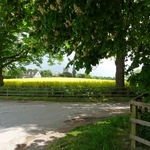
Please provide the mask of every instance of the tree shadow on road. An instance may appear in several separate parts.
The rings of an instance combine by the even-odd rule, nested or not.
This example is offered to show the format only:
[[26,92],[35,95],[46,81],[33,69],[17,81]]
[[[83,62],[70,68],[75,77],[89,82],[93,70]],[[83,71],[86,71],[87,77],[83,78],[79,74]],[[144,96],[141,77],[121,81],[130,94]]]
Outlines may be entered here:
[[[54,140],[63,136],[65,136],[65,133],[72,130],[77,126],[81,126],[109,117],[122,114],[123,113],[129,113],[129,105],[125,104],[117,103],[119,104],[113,103],[57,103],[45,103],[41,102],[36,103],[36,102],[21,104],[23,103],[11,102],[0,103],[0,108],[1,106],[0,113],[1,116],[0,121],[0,136],[6,135],[10,140],[4,141],[6,146],[9,146],[8,142],[16,145],[16,150],[44,150],[46,146],[50,144]],[[1,141],[0,144],[3,144]],[[22,140],[19,139],[22,138]]]

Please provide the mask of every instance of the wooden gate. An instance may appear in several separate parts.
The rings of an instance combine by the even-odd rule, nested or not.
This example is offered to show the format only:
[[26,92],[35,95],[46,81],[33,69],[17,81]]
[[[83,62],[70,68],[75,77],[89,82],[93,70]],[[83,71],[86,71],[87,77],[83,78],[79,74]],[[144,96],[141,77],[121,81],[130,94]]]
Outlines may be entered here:
[[138,136],[138,129],[139,125],[144,125],[142,126],[150,127],[150,122],[145,121],[141,120],[142,111],[143,112],[149,112],[150,110],[150,103],[139,102],[142,100],[143,95],[141,95],[135,98],[136,99],[131,100],[130,104],[131,116],[131,132],[130,136],[131,140],[131,147],[135,149],[137,146],[137,142],[143,143],[144,144],[150,147],[150,141],[149,141]]

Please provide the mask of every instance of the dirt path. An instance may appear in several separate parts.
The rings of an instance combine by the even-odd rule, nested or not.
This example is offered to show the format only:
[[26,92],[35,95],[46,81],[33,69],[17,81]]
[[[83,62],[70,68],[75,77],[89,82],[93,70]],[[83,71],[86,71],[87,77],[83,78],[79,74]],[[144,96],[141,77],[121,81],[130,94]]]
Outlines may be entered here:
[[84,125],[113,116],[122,114],[129,113],[129,103],[65,103],[43,102],[10,102],[0,101],[0,140],[0,150],[44,150],[54,139],[59,138],[65,136],[65,133],[75,128],[75,127]]

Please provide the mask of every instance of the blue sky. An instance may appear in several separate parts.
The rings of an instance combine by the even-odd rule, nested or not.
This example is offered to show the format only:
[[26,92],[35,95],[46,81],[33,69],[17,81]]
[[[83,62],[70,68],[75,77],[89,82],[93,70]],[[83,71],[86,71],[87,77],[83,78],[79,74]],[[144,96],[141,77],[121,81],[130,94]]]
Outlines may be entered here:
[[[93,76],[100,76],[115,77],[115,66],[114,59],[104,59],[100,61],[103,63],[101,63],[95,67],[93,67],[93,71],[90,74]],[[64,61],[61,64],[61,65],[56,64],[53,66],[48,65],[47,60],[46,56],[45,58],[44,56],[43,65],[42,63],[41,68],[39,68],[35,65],[32,64],[26,67],[27,68],[33,69],[38,68],[36,69],[43,70],[49,69],[53,72],[52,73],[58,72],[62,73],[63,72],[63,68],[65,68],[68,62],[68,58],[66,57],[64,57]],[[82,69],[78,71],[76,72],[78,73],[84,73],[85,71],[86,70]],[[69,70],[69,72],[72,72],[72,67],[70,67]],[[70,56],[69,58],[71,58]]]

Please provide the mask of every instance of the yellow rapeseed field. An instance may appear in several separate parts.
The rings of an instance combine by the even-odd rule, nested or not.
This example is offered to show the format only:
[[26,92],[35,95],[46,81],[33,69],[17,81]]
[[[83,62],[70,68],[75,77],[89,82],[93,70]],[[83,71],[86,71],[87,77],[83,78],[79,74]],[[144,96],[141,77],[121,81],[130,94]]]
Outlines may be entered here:
[[[95,79],[75,78],[74,78],[54,77],[49,77],[51,78],[34,78],[14,79],[4,79],[4,85],[1,89],[1,92],[8,95],[10,94],[11,95],[34,96],[38,96],[40,95],[48,97],[63,96],[98,96],[102,95],[106,92],[109,92],[114,89],[115,85],[115,80],[105,80]],[[128,83],[126,83],[126,86],[128,86]]]
[[55,86],[59,87],[59,86],[82,87],[86,87],[84,86],[91,87],[114,87],[115,85],[115,81],[113,80],[107,80],[93,79],[77,78],[72,78],[56,77],[52,77],[50,78],[31,78],[15,79],[4,79],[4,86],[11,87],[9,86],[21,87],[48,87]]

